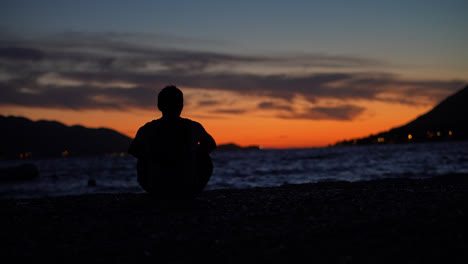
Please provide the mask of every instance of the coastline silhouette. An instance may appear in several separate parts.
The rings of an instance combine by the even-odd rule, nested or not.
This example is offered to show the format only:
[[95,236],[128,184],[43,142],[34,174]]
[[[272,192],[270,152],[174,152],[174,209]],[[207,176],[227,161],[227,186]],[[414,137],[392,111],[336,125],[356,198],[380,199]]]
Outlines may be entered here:
[[147,123],[139,129],[128,150],[129,154],[137,158],[137,176],[138,182],[142,188],[156,198],[171,199],[179,199],[194,198],[202,192],[211,177],[213,170],[213,165],[209,153],[217,147],[212,135],[208,134],[201,124],[192,120],[180,117],[183,107],[183,92],[173,85],[163,88],[158,95],[158,108],[162,113],[162,117]]

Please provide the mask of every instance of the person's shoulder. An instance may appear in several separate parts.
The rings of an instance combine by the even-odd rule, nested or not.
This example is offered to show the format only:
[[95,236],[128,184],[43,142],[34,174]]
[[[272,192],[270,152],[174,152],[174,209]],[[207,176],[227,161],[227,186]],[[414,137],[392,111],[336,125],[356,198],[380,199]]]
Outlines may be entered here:
[[153,120],[151,121],[146,123],[144,126],[149,127],[157,125],[160,123],[160,119],[155,119],[157,120]]
[[144,125],[141,127],[140,127],[139,131],[145,131],[151,129],[152,129],[158,125],[159,121],[159,119],[155,120],[153,120],[149,122],[148,122]]
[[189,123],[192,127],[203,128],[203,127],[200,123],[187,118],[182,118],[184,121],[185,122]]

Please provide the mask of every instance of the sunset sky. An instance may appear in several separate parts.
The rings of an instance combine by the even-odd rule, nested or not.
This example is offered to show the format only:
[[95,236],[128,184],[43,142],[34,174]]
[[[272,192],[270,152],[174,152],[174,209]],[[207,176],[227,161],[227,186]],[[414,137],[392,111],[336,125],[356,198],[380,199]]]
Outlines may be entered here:
[[404,124],[429,110],[446,97],[461,89],[468,81],[468,0],[417,1],[407,0],[381,1],[256,1],[252,0],[220,1],[156,1],[82,0],[78,1],[2,0],[0,11],[0,114],[26,117],[35,120],[57,120],[68,125],[80,124],[89,127],[109,127],[133,138],[140,126],[161,115],[156,106],[157,93],[166,85],[175,84],[184,92],[185,104],[182,116],[200,122],[219,144],[232,142],[242,145],[260,145],[267,148],[310,147],[326,146],[341,140],[367,136]]

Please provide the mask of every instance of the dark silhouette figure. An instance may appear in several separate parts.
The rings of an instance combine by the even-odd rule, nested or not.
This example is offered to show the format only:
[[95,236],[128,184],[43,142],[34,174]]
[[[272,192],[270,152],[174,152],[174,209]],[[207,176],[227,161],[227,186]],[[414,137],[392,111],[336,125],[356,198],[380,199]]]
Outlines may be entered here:
[[158,107],[162,114],[162,118],[147,123],[139,129],[129,148],[129,153],[138,159],[137,166],[138,181],[142,188],[157,198],[170,199],[193,198],[201,193],[211,177],[213,166],[209,153],[216,148],[216,144],[212,136],[208,134],[200,123],[180,117],[183,106],[183,93],[176,86],[167,86],[158,94]]

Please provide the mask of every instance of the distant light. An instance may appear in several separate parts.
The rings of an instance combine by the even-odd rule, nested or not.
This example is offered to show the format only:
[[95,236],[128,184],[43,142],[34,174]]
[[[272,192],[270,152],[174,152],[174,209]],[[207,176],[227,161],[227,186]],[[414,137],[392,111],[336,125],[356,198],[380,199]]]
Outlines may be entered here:
[[21,160],[24,156],[23,153],[20,153],[19,156]]
[[378,140],[378,142],[383,143],[385,139],[383,138],[385,137],[380,137],[376,140]]
[[451,136],[453,135],[453,132],[451,131],[448,132],[450,137]]
[[408,139],[411,140],[412,139],[412,135],[410,134],[408,134]]
[[62,157],[65,157],[69,155],[69,151],[67,150],[66,150],[62,152]]
[[438,131],[437,134],[437,136],[440,136],[441,134],[442,133]]
[[433,136],[433,132],[431,131],[427,131],[427,134],[428,138],[432,138]]

